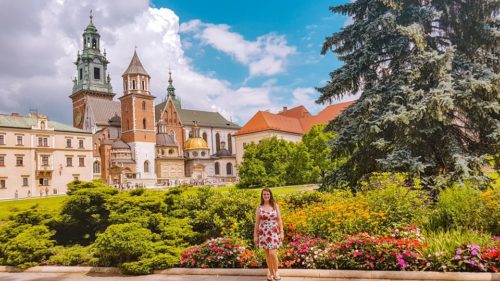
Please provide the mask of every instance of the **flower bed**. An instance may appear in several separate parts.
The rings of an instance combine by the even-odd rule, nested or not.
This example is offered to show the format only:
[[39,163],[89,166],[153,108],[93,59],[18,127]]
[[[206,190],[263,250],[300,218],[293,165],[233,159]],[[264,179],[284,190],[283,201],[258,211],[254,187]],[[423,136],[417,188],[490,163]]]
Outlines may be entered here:
[[[394,230],[391,234],[383,236],[372,236],[366,233],[361,233],[353,235],[345,235],[332,242],[324,239],[307,236],[295,236],[285,245],[278,252],[281,268],[330,269],[373,270],[424,271],[449,271],[498,272],[498,267],[500,262],[499,243],[494,247],[481,249],[478,245],[469,244],[456,250],[456,255],[450,259],[437,254],[426,257],[420,253],[426,246],[420,238],[420,231],[414,227],[403,230]],[[219,238],[209,240],[199,246],[192,247],[182,253],[181,265],[185,267],[219,267],[223,268],[242,267],[259,267],[266,264],[259,250],[251,250],[240,244],[236,244],[232,239]]]

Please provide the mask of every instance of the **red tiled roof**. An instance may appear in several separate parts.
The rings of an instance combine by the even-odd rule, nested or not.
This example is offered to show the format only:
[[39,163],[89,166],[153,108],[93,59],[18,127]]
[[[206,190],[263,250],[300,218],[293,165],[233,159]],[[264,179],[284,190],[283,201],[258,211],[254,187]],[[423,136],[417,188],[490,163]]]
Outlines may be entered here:
[[277,113],[280,115],[295,118],[302,118],[308,116],[312,116],[309,112],[305,107],[301,105],[291,109],[282,111],[283,112]]
[[311,115],[307,109],[303,106],[300,106],[274,114],[269,112],[259,111],[235,134],[240,135],[271,130],[300,134],[308,133],[312,126],[320,124],[327,124],[341,113],[346,108],[356,101],[351,101],[332,105],[329,105],[316,115]]

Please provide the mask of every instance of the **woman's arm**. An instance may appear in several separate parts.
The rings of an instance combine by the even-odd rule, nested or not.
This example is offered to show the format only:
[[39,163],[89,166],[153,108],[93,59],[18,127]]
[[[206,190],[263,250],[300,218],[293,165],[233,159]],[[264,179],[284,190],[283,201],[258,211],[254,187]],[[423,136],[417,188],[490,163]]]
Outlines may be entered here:
[[284,237],[283,222],[282,223],[281,213],[278,205],[276,204],[277,211],[278,217],[278,222],[280,233],[281,238],[283,241]]
[[254,227],[254,243],[257,247],[258,245],[258,230],[260,222],[260,216],[259,207],[257,207],[256,210],[256,219]]

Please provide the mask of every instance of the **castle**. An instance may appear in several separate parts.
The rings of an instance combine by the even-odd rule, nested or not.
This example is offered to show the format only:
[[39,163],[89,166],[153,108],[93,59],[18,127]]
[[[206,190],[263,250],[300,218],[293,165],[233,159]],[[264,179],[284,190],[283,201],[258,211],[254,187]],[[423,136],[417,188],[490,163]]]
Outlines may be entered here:
[[122,77],[123,93],[117,101],[113,99],[115,95],[107,69],[109,62],[105,51],[101,53],[100,36],[90,16],[90,22],[83,32],[83,51],[78,53],[76,61],[77,75],[74,79],[71,97],[73,108],[73,126],[92,133],[93,149],[93,178],[99,178],[109,184],[154,186],[155,185],[176,185],[184,183],[209,183],[230,182],[236,179],[236,161],[234,135],[241,127],[216,112],[193,110],[182,108],[180,99],[177,97],[170,70],[167,92],[162,102],[155,105],[156,98],[150,91],[150,76],[142,64],[136,50]]

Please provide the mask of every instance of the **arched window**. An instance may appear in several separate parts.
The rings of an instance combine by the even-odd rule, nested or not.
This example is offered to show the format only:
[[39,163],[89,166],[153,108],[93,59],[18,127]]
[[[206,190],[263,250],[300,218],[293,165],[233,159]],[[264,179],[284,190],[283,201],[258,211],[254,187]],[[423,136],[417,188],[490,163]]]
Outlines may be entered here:
[[220,134],[218,133],[216,133],[216,151],[217,153],[220,149]]
[[142,108],[144,112],[146,109],[146,103],[144,100],[142,103]]
[[132,89],[135,90],[136,88],[136,84],[135,80],[132,80]]
[[228,175],[232,175],[232,165],[231,163],[227,163],[226,168],[226,174]]
[[96,49],[97,47],[97,41],[94,37],[94,39],[92,39],[92,48]]
[[227,141],[228,139],[228,150],[232,155],[232,138],[231,134],[228,134]]
[[45,130],[46,126],[45,128],[45,123],[43,120],[41,123],[41,129],[44,130]]
[[130,124],[129,120],[126,120],[127,124],[127,130],[130,130]]
[[215,162],[215,175],[219,175],[220,173],[220,167],[218,162]]
[[207,139],[207,133],[205,132],[203,132],[202,137],[206,142],[208,142]]
[[146,81],[142,80],[142,90],[145,90],[145,82]]
[[146,129],[146,118],[143,118],[143,129]]
[[99,161],[95,161],[93,164],[93,173],[96,174],[100,174],[101,172],[100,164]]
[[149,173],[149,169],[150,171],[149,166],[149,161],[145,161],[144,164],[144,171],[145,173]]

